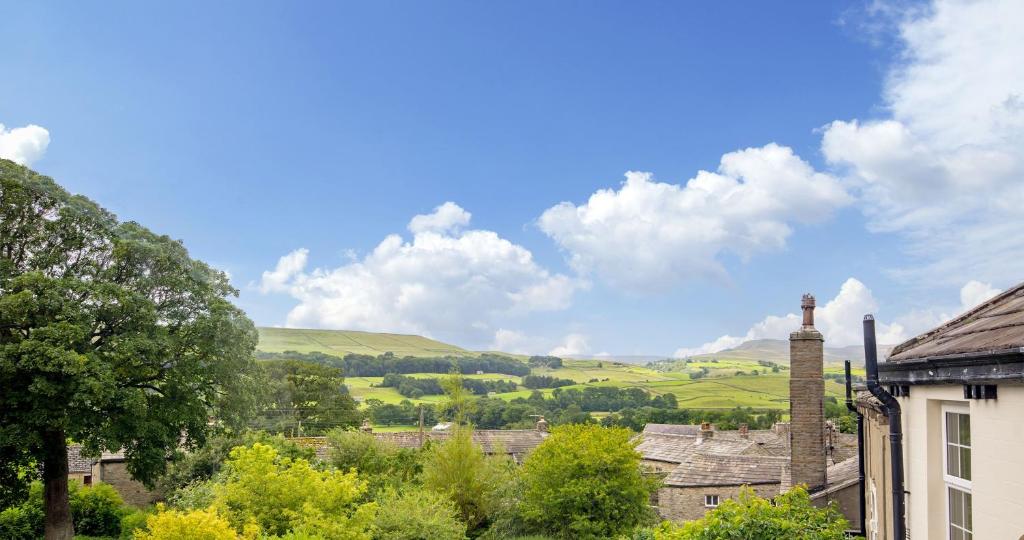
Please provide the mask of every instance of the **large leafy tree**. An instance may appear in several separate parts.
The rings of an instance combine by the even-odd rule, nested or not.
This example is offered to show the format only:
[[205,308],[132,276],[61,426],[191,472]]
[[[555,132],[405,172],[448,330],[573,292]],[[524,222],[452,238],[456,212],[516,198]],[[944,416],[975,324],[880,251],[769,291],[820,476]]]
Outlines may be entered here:
[[653,517],[648,507],[650,492],[658,486],[655,482],[643,476],[640,465],[640,455],[635,449],[631,431],[623,428],[608,428],[592,425],[566,425],[554,429],[549,437],[528,456],[522,471],[523,487],[522,514],[528,524],[539,531],[560,538],[592,539],[617,537]]
[[123,449],[131,475],[149,483],[164,470],[166,459],[177,446],[202,442],[210,424],[237,424],[247,417],[254,405],[256,370],[252,354],[258,337],[250,320],[228,300],[237,293],[224,274],[190,257],[181,242],[154,233],[134,222],[123,222],[85,197],[69,194],[49,178],[0,158],[0,433],[0,485],[24,483],[26,466],[42,466],[47,539],[71,538],[73,531],[68,501],[67,440],[82,442],[92,452]]
[[290,433],[294,435],[320,435],[334,427],[353,427],[359,424],[361,417],[356,404],[344,385],[343,369],[301,360],[288,359],[262,362],[262,367],[267,375],[270,401],[269,406],[262,413],[265,418],[261,421],[262,427],[272,431]]

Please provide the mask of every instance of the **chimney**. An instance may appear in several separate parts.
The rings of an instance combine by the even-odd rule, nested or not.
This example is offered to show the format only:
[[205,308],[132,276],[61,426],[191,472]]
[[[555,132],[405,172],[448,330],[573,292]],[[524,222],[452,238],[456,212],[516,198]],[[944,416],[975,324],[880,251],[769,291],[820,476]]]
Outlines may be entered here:
[[714,427],[711,423],[707,422],[702,422],[700,429],[700,434],[701,440],[705,440],[710,439],[714,436]]
[[749,432],[749,428],[748,424],[744,423],[743,423],[739,425],[739,433],[741,437],[745,439],[748,438]]
[[810,491],[826,485],[826,458],[825,437],[823,359],[823,336],[814,327],[815,298],[807,293],[802,298],[803,319],[801,329],[790,334],[790,425],[791,469],[792,485],[805,484]]
[[536,430],[540,432],[548,432],[548,423],[543,416],[540,416],[536,424]]
[[366,433],[372,433],[372,427],[368,419],[364,419],[364,420],[360,428],[360,431]]

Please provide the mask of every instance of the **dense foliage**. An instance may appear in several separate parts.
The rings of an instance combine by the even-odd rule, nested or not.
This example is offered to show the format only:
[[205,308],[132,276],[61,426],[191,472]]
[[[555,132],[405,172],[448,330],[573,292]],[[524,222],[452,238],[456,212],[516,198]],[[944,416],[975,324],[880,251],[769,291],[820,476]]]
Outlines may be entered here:
[[[76,531],[82,535],[108,537],[117,537],[122,530],[121,523],[123,518],[130,513],[119,494],[110,486],[101,482],[87,488],[72,480],[68,483],[69,502]],[[43,484],[37,481],[30,486],[28,496],[21,504],[4,509],[0,514],[0,538],[7,540],[33,540],[42,537],[44,528],[44,515]]]
[[641,474],[640,455],[635,449],[631,431],[619,428],[575,425],[556,428],[548,439],[541,443],[525,462],[523,468],[524,491],[522,509],[524,519],[538,530],[562,538],[586,539],[616,537],[653,518],[648,505],[651,493],[657,485]]
[[190,257],[181,242],[156,234],[134,222],[123,222],[85,197],[70,195],[53,181],[11,161],[0,159],[0,389],[0,486],[23,486],[25,467],[41,463],[48,531],[52,537],[67,538],[72,534],[67,488],[67,439],[75,439],[91,451],[124,449],[129,473],[144,481],[152,481],[163,471],[167,455],[185,439],[186,444],[202,443],[213,417],[221,424],[241,424],[252,410],[259,395],[253,351],[258,337],[252,322],[228,300],[237,294],[224,273]]
[[568,386],[576,384],[574,380],[543,375],[529,375],[522,378],[522,385],[529,389],[556,388],[564,386]]
[[342,369],[303,360],[289,359],[287,360],[265,361],[260,363],[267,375],[269,399],[260,412],[260,416],[255,421],[255,426],[269,431],[287,433],[294,436],[311,435],[321,435],[332,428],[357,426],[362,418],[357,406],[345,387]]
[[498,373],[517,376],[524,376],[530,374],[530,367],[517,359],[502,355],[485,353],[478,356],[455,357],[451,356],[439,357],[396,357],[390,352],[377,356],[354,354],[347,354],[343,358],[318,352],[304,353],[293,351],[287,351],[280,353],[259,352],[257,357],[261,359],[293,359],[310,361],[343,369],[346,376],[353,377],[382,377],[389,373],[403,374],[422,373],[448,374],[454,370],[463,374],[488,373]]
[[692,521],[680,526],[665,522],[654,533],[655,540],[718,540],[727,538],[733,540],[842,540],[846,538],[845,531],[850,525],[834,506],[819,508],[813,506],[807,493],[803,488],[798,487],[771,500],[757,497],[750,488],[745,488],[737,500],[727,500],[700,520]]
[[[415,399],[427,395],[440,395],[444,393],[440,378],[417,378],[394,373],[385,374],[380,386],[394,388],[403,396]],[[486,395],[492,392],[497,393],[515,392],[519,386],[513,381],[505,380],[485,380],[464,378],[461,383],[467,390],[476,395]]]

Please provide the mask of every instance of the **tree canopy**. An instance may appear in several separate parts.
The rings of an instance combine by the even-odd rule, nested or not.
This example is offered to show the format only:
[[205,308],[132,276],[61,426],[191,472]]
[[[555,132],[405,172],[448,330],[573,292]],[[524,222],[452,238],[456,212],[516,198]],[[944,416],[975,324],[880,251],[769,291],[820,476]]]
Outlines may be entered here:
[[555,428],[549,437],[531,453],[524,464],[522,474],[524,486],[522,513],[525,519],[542,532],[561,538],[610,538],[623,534],[653,517],[648,506],[650,493],[657,485],[642,475],[639,454],[631,440],[632,432],[623,428],[607,428],[591,425],[568,425]]
[[7,160],[0,160],[0,389],[0,485],[25,485],[27,467],[41,464],[45,488],[48,538],[70,538],[72,532],[67,495],[67,439],[81,442],[89,452],[123,449],[130,474],[149,483],[164,469],[166,457],[183,441],[188,444],[202,441],[210,423],[239,424],[250,413],[258,394],[253,356],[257,334],[251,321],[228,300],[237,294],[224,273],[190,257],[182,243],[154,233],[134,222],[124,222],[83,196],[69,194],[49,178]]

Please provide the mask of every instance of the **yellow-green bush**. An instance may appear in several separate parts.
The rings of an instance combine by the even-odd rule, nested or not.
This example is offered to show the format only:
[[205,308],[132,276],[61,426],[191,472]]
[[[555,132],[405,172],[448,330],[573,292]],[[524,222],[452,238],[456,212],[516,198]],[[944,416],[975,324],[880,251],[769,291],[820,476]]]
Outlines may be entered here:
[[225,469],[224,482],[213,486],[214,496],[213,508],[223,513],[237,531],[242,531],[249,523],[258,526],[261,532],[268,535],[284,535],[292,531],[314,532],[325,540],[368,540],[377,508],[375,503],[359,504],[366,489],[366,482],[359,480],[355,472],[343,472],[335,470],[317,471],[307,460],[281,457],[274,448],[257,442],[250,447],[238,447],[232,450]]
[[184,512],[170,510],[159,512],[148,517],[147,522],[148,531],[138,531],[135,535],[135,540],[238,540],[239,536],[227,520],[212,510],[199,510]]

